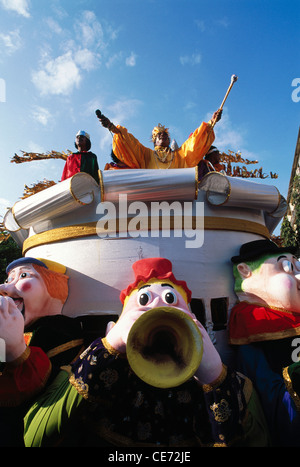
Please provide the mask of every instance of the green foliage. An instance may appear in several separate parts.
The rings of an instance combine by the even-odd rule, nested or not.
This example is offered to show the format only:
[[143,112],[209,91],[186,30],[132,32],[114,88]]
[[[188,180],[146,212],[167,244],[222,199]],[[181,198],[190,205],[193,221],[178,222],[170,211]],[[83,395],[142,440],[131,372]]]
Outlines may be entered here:
[[296,242],[299,249],[300,247],[300,176],[296,175],[293,182],[293,186],[291,198],[291,202],[294,206],[294,216],[296,228],[295,230],[296,234]]
[[7,276],[5,271],[8,264],[9,264],[16,259],[22,257],[22,251],[20,247],[19,247],[12,238],[13,237],[9,237],[7,240],[0,243],[0,283],[4,282]]
[[281,238],[283,242],[283,246],[298,246],[298,255],[300,251],[300,176],[296,175],[294,179],[293,184],[291,198],[290,202],[294,207],[294,223],[293,227],[285,215],[281,228]]
[[281,230],[281,238],[283,241],[283,246],[285,247],[296,246],[297,242],[296,241],[296,234],[286,216],[285,217],[282,223]]

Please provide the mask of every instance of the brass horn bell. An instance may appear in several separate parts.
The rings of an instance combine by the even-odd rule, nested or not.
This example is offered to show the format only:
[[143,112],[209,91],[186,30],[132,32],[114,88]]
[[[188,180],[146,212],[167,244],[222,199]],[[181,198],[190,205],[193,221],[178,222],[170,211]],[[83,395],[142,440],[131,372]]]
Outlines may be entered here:
[[147,311],[138,318],[133,325],[129,333],[126,347],[127,357],[129,363],[132,369],[139,378],[148,384],[160,388],[167,388],[179,386],[193,376],[200,364],[203,352],[203,345],[201,332],[191,317],[181,310],[173,307],[158,307]]

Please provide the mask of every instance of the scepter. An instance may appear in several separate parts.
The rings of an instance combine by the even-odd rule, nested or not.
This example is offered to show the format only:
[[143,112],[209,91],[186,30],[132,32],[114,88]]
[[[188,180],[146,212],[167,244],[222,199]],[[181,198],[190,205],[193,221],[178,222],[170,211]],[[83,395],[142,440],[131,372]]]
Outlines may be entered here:
[[117,127],[105,116],[103,115],[99,109],[98,108],[95,112],[96,115],[100,121],[103,127],[107,128],[111,133],[119,133],[119,131]]
[[[236,75],[232,75],[231,77],[231,81],[226,93],[219,109],[218,110],[218,111],[222,110],[225,103],[232,88],[234,83],[237,81],[238,77]],[[217,120],[215,119],[212,123],[212,129],[216,123]]]

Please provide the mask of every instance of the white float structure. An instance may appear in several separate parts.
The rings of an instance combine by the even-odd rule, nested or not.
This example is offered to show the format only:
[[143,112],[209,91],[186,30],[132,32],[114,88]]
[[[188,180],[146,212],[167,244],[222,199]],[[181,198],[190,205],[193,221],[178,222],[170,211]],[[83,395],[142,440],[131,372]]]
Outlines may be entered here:
[[226,300],[227,318],[236,299],[233,289],[231,257],[238,254],[240,246],[245,242],[269,237],[286,212],[287,204],[276,188],[259,182],[229,177],[217,172],[208,173],[198,184],[196,167],[189,169],[153,170],[132,169],[100,172],[100,185],[88,174],[80,173],[43,191],[17,202],[4,216],[4,226],[23,250],[23,255],[52,260],[66,265],[69,278],[69,296],[62,313],[75,317],[82,315],[113,315],[121,313],[120,291],[133,281],[132,263],[142,258],[153,257],[167,257],[173,264],[173,271],[177,279],[185,280],[192,292],[194,302],[203,304],[207,329],[216,345],[223,345],[224,332],[213,331],[213,319],[210,306],[214,299]]

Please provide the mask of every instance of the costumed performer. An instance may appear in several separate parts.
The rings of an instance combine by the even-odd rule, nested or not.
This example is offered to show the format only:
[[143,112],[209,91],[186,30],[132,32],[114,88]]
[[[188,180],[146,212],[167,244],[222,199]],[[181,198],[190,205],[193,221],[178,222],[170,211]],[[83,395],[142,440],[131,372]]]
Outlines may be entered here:
[[99,168],[98,164],[97,157],[94,153],[90,151],[91,145],[90,136],[86,131],[81,130],[76,134],[75,141],[75,146],[78,150],[78,152],[70,154],[67,158],[62,174],[61,181],[70,178],[74,175],[79,172],[85,172],[89,174],[99,183]]
[[103,126],[107,128],[114,134],[113,141],[113,151],[116,157],[130,168],[153,169],[185,168],[190,167],[195,167],[208,151],[213,142],[215,137],[213,128],[213,124],[221,119],[222,110],[218,110],[213,115],[212,119],[207,123],[203,122],[178,149],[172,150],[170,146],[170,137],[168,128],[160,124],[153,129],[151,138],[154,145],[154,150],[143,146],[133,135],[128,132],[126,128],[119,125],[115,126],[108,118],[101,114],[99,119]]
[[65,273],[66,269],[63,265],[49,260],[41,260],[29,257],[25,257],[16,260],[9,264],[6,270],[7,276],[5,283],[0,285],[0,337],[4,340],[6,349],[6,361],[0,370],[0,446],[22,445],[23,441],[23,417],[29,404],[46,385],[50,384],[60,370],[60,366],[68,364],[79,355],[84,343],[80,323],[69,317],[62,315],[62,308],[68,296],[68,277]]
[[214,171],[221,172],[225,167],[224,165],[220,163],[221,156],[219,151],[216,146],[211,146],[209,150],[205,156],[198,164],[198,180],[200,180],[208,173],[212,171]]
[[299,339],[294,338],[300,335],[300,263],[295,255],[296,248],[279,247],[270,240],[257,240],[245,244],[241,246],[239,255],[232,258],[235,281],[235,289],[239,302],[233,308],[230,315],[229,326],[230,343],[235,346],[237,355],[237,368],[251,379],[258,393],[268,423],[273,445],[278,446],[300,446],[299,434],[300,430],[300,393],[298,380],[300,372],[297,351],[297,340],[299,348]]
[[[172,271],[172,263],[163,257],[138,260],[133,265],[135,277],[134,282],[121,292],[120,298],[124,308],[116,323],[111,323],[105,338],[101,337],[95,340],[72,366],[70,380],[66,372],[62,384],[49,394],[49,401],[44,393],[25,421],[27,446],[38,446],[51,445],[51,437],[63,436],[66,444],[68,440],[75,445],[104,446],[231,446],[267,445],[267,431],[250,380],[224,366],[218,353],[205,330],[189,309],[191,294],[185,281],[176,279]],[[131,369],[127,341],[133,326],[137,324],[150,313],[156,313],[165,307],[183,315],[186,320],[190,320],[203,339],[203,351],[201,363],[197,362],[195,373],[182,382],[170,387],[149,383],[147,378],[138,377],[138,371]],[[68,419],[71,432],[67,435],[62,426]],[[181,363],[180,353],[174,348],[174,361]],[[81,415],[77,425],[72,404]],[[143,338],[144,332],[140,329],[138,335],[138,340]],[[159,355],[158,344],[151,349]],[[78,397],[82,397],[82,405],[78,401]],[[163,338],[161,344],[166,344]],[[156,378],[156,368],[153,373]]]
[[112,162],[106,164],[104,168],[104,170],[115,170],[128,169],[133,168],[127,166],[117,158],[113,152],[112,150],[111,152],[111,156]]

